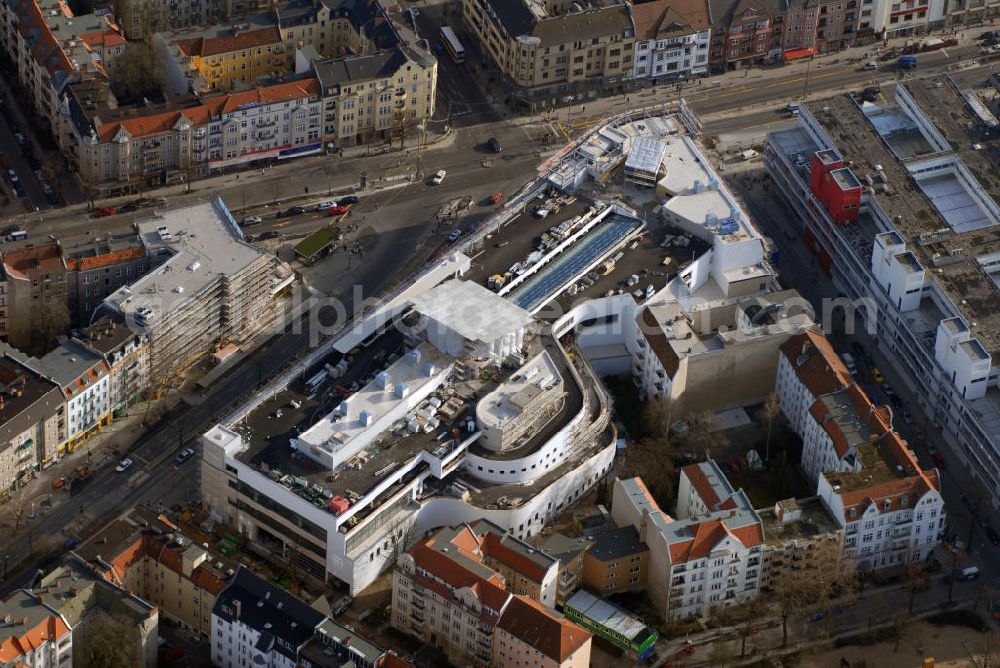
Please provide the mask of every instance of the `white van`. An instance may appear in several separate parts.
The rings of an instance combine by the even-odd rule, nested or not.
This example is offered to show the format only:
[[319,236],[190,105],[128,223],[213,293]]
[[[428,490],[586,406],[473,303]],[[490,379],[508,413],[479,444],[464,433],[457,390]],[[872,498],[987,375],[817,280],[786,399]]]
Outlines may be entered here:
[[853,357],[850,353],[840,353],[840,357],[849,372],[853,376],[857,376],[857,369],[855,361]]
[[960,574],[958,580],[965,581],[977,579],[979,576],[979,570],[977,566],[971,566],[963,569]]
[[743,161],[748,161],[758,156],[760,154],[755,150],[749,149],[745,150],[740,154]]

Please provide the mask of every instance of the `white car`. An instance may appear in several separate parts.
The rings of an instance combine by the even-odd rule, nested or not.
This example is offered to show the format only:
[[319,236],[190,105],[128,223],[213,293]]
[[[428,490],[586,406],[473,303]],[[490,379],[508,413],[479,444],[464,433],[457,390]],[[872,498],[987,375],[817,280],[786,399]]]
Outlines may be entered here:
[[241,226],[249,226],[261,224],[263,222],[261,216],[251,216],[246,218],[242,221]]
[[125,458],[118,464],[116,468],[116,472],[121,473],[127,471],[133,465],[133,461],[129,458]]
[[445,178],[447,173],[444,169],[437,171],[432,179],[431,183],[436,186],[441,184]]
[[332,208],[337,204],[333,201],[324,201],[316,206],[316,211],[322,211]]

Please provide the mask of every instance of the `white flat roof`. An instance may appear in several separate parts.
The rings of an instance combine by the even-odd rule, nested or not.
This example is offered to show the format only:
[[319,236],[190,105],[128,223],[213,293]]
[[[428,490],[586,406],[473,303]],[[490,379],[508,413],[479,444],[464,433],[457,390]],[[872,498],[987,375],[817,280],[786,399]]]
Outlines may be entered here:
[[660,170],[666,150],[666,144],[658,139],[643,136],[635,138],[632,142],[625,164],[626,169],[634,170],[649,173],[655,176]]
[[477,283],[453,279],[413,298],[413,307],[419,313],[456,332],[467,340],[489,342],[525,328],[534,321],[530,313]]
[[[138,232],[150,256],[165,251],[173,254],[167,261],[129,286],[119,289],[105,300],[124,313],[133,313],[141,307],[151,308],[155,317],[170,312],[222,275],[235,275],[264,254],[240,239],[221,200],[215,200],[160,212],[155,218],[137,222]],[[165,234],[160,233],[161,228],[165,229]]]
[[[380,387],[378,377],[347,399],[347,413],[343,414],[339,406],[297,438],[306,447],[315,447],[332,453],[334,466],[356,454],[346,445],[377,424],[379,420],[408,399],[397,396],[396,387],[401,383],[407,387],[407,396],[417,394],[444,368],[452,363],[453,359],[441,353],[433,346],[425,342],[393,363],[384,371],[388,376],[388,388]],[[364,412],[369,416],[371,427],[362,422],[361,417]],[[419,353],[419,360],[415,361],[414,351]],[[433,372],[429,371],[428,365],[433,365]]]
[[524,364],[516,373],[481,400],[477,408],[477,416],[481,422],[490,424],[490,426],[500,425],[521,414],[523,405],[531,398],[534,391],[539,390],[543,391],[559,381],[561,377],[557,366],[546,351],[542,351]]

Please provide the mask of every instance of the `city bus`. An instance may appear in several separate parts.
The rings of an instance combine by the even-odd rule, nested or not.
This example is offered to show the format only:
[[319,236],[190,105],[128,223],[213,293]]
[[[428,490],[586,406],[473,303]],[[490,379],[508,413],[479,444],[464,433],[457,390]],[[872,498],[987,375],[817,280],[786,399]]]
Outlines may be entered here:
[[465,61],[465,53],[464,48],[458,39],[454,31],[448,25],[441,28],[440,40],[444,48],[455,63],[460,64]]

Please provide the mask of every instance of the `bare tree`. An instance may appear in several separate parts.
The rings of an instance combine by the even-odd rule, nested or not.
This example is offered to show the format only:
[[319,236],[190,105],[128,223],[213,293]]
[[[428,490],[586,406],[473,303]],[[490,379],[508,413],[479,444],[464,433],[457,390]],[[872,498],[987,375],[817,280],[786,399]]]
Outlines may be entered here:
[[101,666],[105,668],[129,668],[140,665],[142,657],[135,656],[139,633],[134,623],[123,617],[113,616],[101,610],[95,610],[86,617],[81,628],[80,638],[74,633],[73,653],[74,664],[94,666]]
[[912,562],[907,565],[905,573],[909,592],[908,613],[912,614],[916,595],[919,592],[925,591],[927,587],[926,568],[922,562]]
[[43,354],[56,345],[58,336],[65,334],[70,324],[70,314],[65,301],[54,298],[39,301],[33,309],[31,333],[32,339],[31,351],[35,353]]
[[162,63],[157,53],[149,44],[141,42],[129,42],[125,47],[124,51],[117,61],[111,75],[111,85],[117,97],[138,102],[145,98],[160,97],[163,77]]
[[670,454],[658,439],[646,438],[627,448],[626,460],[628,469],[641,477],[643,481],[654,497],[664,502],[672,497],[676,483],[677,473],[677,468]]
[[893,639],[893,653],[897,652],[902,642],[912,630],[913,616],[908,612],[901,609],[895,609],[890,620],[890,628]]
[[711,412],[692,413],[685,417],[684,421],[687,427],[685,435],[685,444],[689,450],[704,455],[707,460],[712,454],[724,448],[728,443],[728,438],[720,431],[715,430],[715,418]]
[[969,665],[973,668],[1000,668],[1000,635],[991,631],[983,633],[977,638],[966,645],[968,655]]
[[773,423],[775,419],[781,415],[781,407],[780,400],[776,392],[772,391],[768,396],[760,410],[759,415],[767,423],[767,429],[765,447],[765,464],[770,462],[769,452],[773,429]]

